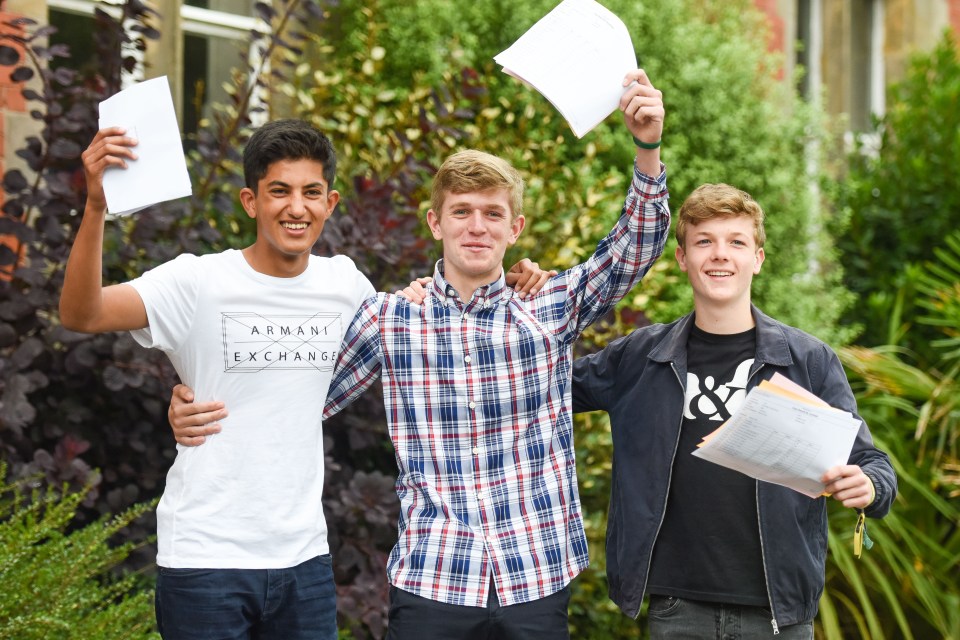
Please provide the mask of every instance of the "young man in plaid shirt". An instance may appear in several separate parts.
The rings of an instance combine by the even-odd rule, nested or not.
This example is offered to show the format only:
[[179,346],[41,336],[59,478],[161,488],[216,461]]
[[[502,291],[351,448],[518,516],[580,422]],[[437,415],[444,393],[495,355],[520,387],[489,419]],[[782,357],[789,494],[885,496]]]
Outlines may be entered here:
[[[436,175],[427,222],[435,238],[443,242],[443,254],[421,305],[400,296],[381,293],[363,303],[345,337],[327,399],[325,419],[351,403],[382,374],[388,425],[398,464],[399,538],[386,567],[392,585],[388,639],[548,638],[567,638],[568,583],[589,564],[578,493],[573,442],[570,388],[573,342],[588,325],[604,315],[633,288],[663,251],[670,224],[665,174],[659,155],[664,113],[662,98],[641,69],[626,75],[620,108],[637,148],[633,177],[620,218],[589,260],[552,278],[538,295],[521,299],[504,285],[503,256],[524,228],[522,178],[505,160],[468,150],[448,157]],[[199,420],[178,422],[171,412],[177,436],[197,435],[177,428],[210,421],[215,415],[197,414]],[[212,408],[196,404],[196,412]]]

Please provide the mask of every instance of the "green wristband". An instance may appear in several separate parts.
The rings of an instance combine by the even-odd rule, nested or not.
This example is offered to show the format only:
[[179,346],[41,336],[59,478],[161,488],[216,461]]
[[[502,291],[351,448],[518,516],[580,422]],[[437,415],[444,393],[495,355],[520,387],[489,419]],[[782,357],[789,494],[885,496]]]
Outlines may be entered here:
[[636,146],[643,149],[650,150],[659,148],[661,145],[661,139],[653,143],[646,143],[641,141],[634,136],[633,137],[633,141]]

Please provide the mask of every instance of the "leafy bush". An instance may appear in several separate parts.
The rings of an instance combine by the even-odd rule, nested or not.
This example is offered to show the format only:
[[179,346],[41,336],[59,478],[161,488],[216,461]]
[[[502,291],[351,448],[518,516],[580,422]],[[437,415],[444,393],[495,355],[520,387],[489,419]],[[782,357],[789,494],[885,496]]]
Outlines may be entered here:
[[[848,321],[862,323],[866,330],[859,342],[868,345],[897,343],[904,330],[899,321],[889,333],[887,318],[898,316],[917,292],[911,287],[910,265],[929,258],[931,249],[955,229],[960,213],[960,191],[956,187],[956,169],[960,162],[960,57],[955,34],[946,32],[931,54],[915,56],[903,81],[889,88],[887,113],[875,123],[880,149],[869,139],[862,139],[850,157],[848,175],[837,186],[840,227],[838,245],[846,260],[845,283],[863,302],[848,311]],[[911,331],[907,347],[925,353],[932,331]]]
[[112,518],[106,518],[70,532],[76,512],[91,489],[89,485],[79,491],[37,487],[25,495],[21,485],[6,483],[6,466],[0,465],[0,584],[0,637],[22,640],[44,640],[62,638],[82,638],[90,640],[106,640],[160,638],[154,631],[153,593],[139,574],[114,575],[114,570],[136,547],[145,543],[146,539],[117,545],[110,542],[113,537],[154,507],[151,503],[135,506]]
[[[768,211],[768,260],[754,286],[755,299],[768,313],[839,345],[854,334],[835,322],[853,300],[840,284],[841,274],[831,238],[824,233],[819,204],[811,187],[818,177],[807,174],[808,144],[824,137],[819,117],[778,79],[779,61],[765,49],[766,21],[750,0],[715,2],[700,0],[642,2],[610,0],[603,4],[622,19],[631,33],[641,64],[664,94],[667,111],[663,156],[668,168],[672,204],[675,209],[692,190],[704,182],[727,182],[749,191]],[[633,147],[616,113],[583,139],[576,139],[554,107],[544,98],[498,70],[491,59],[557,3],[552,0],[506,3],[491,0],[463,5],[436,0],[411,3],[404,0],[342,0],[334,18],[318,28],[325,45],[322,68],[327,75],[365,65],[371,84],[366,90],[401,95],[463,65],[476,70],[488,91],[462,143],[509,158],[529,179],[527,194],[528,229],[508,258],[524,255],[560,269],[584,260],[613,223],[629,178]],[[690,291],[672,263],[672,242],[663,259],[623,307],[666,322],[691,309]]]
[[847,175],[834,188],[839,208],[839,245],[846,261],[846,281],[862,302],[847,312],[846,321],[867,328],[856,345],[841,350],[841,357],[854,379],[860,407],[880,447],[889,452],[899,478],[900,495],[890,515],[870,529],[878,544],[859,562],[851,561],[848,547],[852,524],[847,513],[831,514],[831,561],[820,621],[828,637],[852,636],[922,638],[960,636],[960,594],[956,579],[960,554],[960,434],[958,424],[960,356],[957,328],[960,324],[960,238],[954,230],[960,206],[954,170],[960,158],[960,115],[956,107],[960,93],[960,56],[954,34],[947,32],[932,52],[914,57],[905,80],[889,89],[887,114],[876,122],[878,142],[862,137],[850,158]]
[[960,357],[956,351],[957,325],[960,315],[956,294],[960,285],[960,233],[954,232],[934,252],[937,259],[925,264],[917,276],[917,306],[906,308],[904,318],[914,326],[925,322],[943,337],[931,343],[932,352],[940,357],[926,361],[900,346],[849,347],[840,352],[844,362],[857,378],[861,411],[871,426],[880,447],[889,452],[899,478],[900,496],[890,516],[870,528],[877,545],[859,562],[852,561],[847,547],[853,524],[849,514],[831,514],[832,559],[822,621],[833,637],[841,637],[840,630],[849,634],[881,638],[957,637],[960,633],[960,593],[956,580],[960,563],[960,428],[956,415],[960,402]]
[[[66,65],[52,65],[53,61],[69,59],[69,51],[59,46],[45,46],[52,29],[17,19],[0,38],[4,65],[15,66],[14,77],[24,81],[38,75],[40,90],[23,89],[33,117],[42,123],[41,135],[30,137],[18,154],[34,173],[29,178],[17,170],[8,171],[2,179],[6,196],[0,221],[2,232],[19,244],[21,250],[1,253],[0,261],[13,275],[0,283],[0,423],[2,442],[0,453],[15,477],[41,476],[53,486],[66,482],[77,489],[86,488],[77,521],[83,524],[157,494],[173,451],[167,440],[160,441],[152,431],[165,404],[161,399],[174,378],[162,355],[137,349],[128,335],[83,336],[63,330],[55,316],[62,282],[62,269],[84,202],[79,154],[94,135],[98,102],[119,89],[121,71],[133,61],[119,55],[121,41],[135,48],[144,47],[144,37],[155,35],[149,26],[152,14],[143,4],[125,6],[121,18],[136,26],[133,39],[107,14],[97,11],[95,40],[106,76],[86,78]],[[106,263],[111,278],[123,277],[135,261],[148,262],[170,255],[161,241],[134,245],[113,225],[106,236],[114,249]],[[124,534],[140,539],[153,529],[151,517],[135,522]],[[150,225],[169,225],[169,216],[152,219]],[[92,466],[105,469],[103,476],[92,471]]]

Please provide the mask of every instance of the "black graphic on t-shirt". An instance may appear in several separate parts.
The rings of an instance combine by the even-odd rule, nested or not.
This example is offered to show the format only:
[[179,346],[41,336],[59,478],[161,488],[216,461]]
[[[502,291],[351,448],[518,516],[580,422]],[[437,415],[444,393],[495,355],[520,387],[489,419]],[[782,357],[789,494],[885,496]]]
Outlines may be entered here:
[[332,371],[337,357],[341,340],[343,335],[341,313],[320,313],[309,315],[260,314],[251,312],[223,312],[222,317],[222,337],[224,352],[225,372],[249,373],[266,370],[314,369],[318,371]]

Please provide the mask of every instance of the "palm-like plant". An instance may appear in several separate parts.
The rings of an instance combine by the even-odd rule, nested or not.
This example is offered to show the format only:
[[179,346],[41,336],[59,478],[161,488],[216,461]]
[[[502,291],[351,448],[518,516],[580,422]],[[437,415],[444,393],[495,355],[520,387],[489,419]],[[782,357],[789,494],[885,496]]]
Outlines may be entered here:
[[916,271],[914,286],[921,293],[914,318],[907,312],[906,319],[940,328],[945,337],[930,344],[938,355],[937,362],[913,362],[913,355],[893,344],[875,348],[849,347],[841,350],[841,357],[855,378],[861,412],[870,425],[879,447],[888,452],[898,474],[900,495],[889,517],[869,528],[876,546],[857,561],[848,548],[854,525],[852,512],[831,514],[831,562],[828,568],[827,591],[822,599],[820,623],[827,638],[842,638],[847,633],[861,637],[960,638],[960,506],[960,427],[960,261],[960,233],[954,233],[935,254],[936,260]]

